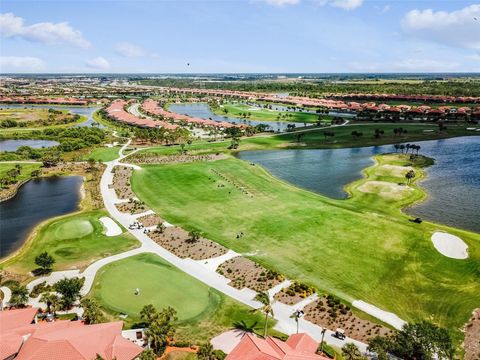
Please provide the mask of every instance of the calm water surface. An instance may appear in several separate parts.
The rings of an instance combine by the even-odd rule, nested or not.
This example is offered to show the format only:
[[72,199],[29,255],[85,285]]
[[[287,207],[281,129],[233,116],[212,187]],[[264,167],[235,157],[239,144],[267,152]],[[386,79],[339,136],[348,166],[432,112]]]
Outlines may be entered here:
[[49,140],[25,139],[20,139],[16,140],[0,140],[0,151],[16,151],[19,147],[24,146],[28,146],[32,148],[46,148],[55,146],[60,144],[58,142]]
[[263,124],[269,125],[273,131],[285,131],[288,124],[294,124],[295,126],[299,126],[299,123],[291,122],[264,122],[251,120],[247,120],[233,117],[218,115],[214,114],[209,108],[208,104],[202,103],[195,103],[193,104],[173,104],[169,106],[169,110],[176,113],[206,119],[212,118],[210,119],[217,121],[224,121],[237,124],[244,124],[252,126]]
[[[414,206],[407,210],[410,214],[441,223],[480,232],[479,206],[480,202],[480,137],[472,136],[452,139],[418,142],[422,149],[420,153],[435,158],[436,163],[427,169],[427,178],[421,184],[429,194],[428,200]],[[395,151],[392,145],[344,149],[257,151],[239,152],[239,158],[262,165],[274,175],[297,186],[334,198],[342,199],[347,196],[343,189],[349,183],[362,177],[362,169],[373,164],[372,155]]]
[[22,186],[14,197],[6,201],[0,203],[0,258],[8,255],[20,248],[26,239],[30,231],[39,223],[49,218],[69,213],[77,209],[80,199],[80,194],[79,190],[82,183],[82,177],[76,176],[69,176],[65,177],[41,178],[32,180]]

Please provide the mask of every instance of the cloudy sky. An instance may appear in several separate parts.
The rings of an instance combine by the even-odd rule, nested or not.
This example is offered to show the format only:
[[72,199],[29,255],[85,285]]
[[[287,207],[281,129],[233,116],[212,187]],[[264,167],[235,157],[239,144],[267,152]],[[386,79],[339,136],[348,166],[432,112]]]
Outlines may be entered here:
[[480,3],[451,0],[422,1],[404,0],[391,1],[371,0],[235,0],[197,1],[127,0],[65,0],[61,1],[39,0],[2,0],[0,19],[0,72],[113,72],[163,73],[178,72],[438,72],[480,72]]

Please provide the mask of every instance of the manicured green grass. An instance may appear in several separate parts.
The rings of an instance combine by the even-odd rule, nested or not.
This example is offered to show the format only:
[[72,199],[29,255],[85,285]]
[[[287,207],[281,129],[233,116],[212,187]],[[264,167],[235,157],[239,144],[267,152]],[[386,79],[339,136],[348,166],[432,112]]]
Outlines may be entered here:
[[114,146],[116,147],[101,147],[93,149],[92,151],[88,153],[83,156],[83,160],[86,160],[93,159],[97,161],[106,162],[114,160],[119,157],[118,152],[120,148],[119,146]]
[[[252,254],[253,259],[294,279],[300,280],[337,295],[348,301],[360,299],[395,313],[407,321],[427,319],[456,331],[467,321],[471,312],[480,302],[479,272],[480,260],[480,235],[427,222],[416,224],[409,222],[407,216],[401,213],[399,207],[404,201],[397,204],[370,196],[355,196],[348,200],[335,200],[296,188],[274,178],[259,166],[251,166],[245,162],[233,158],[214,162],[167,165],[162,166],[148,165],[141,171],[135,171],[132,180],[132,187],[139,197],[168,221],[190,229],[200,229],[206,236],[238,252]],[[432,233],[439,230],[454,234],[462,238],[469,246],[470,259],[460,261],[447,258],[436,251],[431,242]],[[225,175],[248,190],[253,197],[246,195],[216,175],[213,169]],[[246,235],[240,240],[235,237],[240,231]],[[415,192],[409,200],[416,199],[419,193]]]
[[226,103],[222,106],[211,110],[217,114],[225,116],[224,108],[228,111],[227,115],[241,118],[243,114],[247,113],[251,115],[245,118],[251,120],[275,122],[280,121],[307,123],[316,123],[319,119],[320,115],[322,120],[332,118],[324,114],[315,114],[304,112],[295,112],[279,111],[261,108],[256,108],[240,103]]
[[[171,306],[177,311],[179,332],[175,339],[196,342],[204,341],[227,329],[233,328],[235,322],[243,320],[250,324],[256,321],[261,325],[261,314],[252,314],[249,308],[229,298],[176,268],[156,255],[147,253],[127,258],[107,265],[100,270],[97,274],[92,292],[92,296],[97,299],[105,311],[116,318],[121,313],[127,314],[127,326],[141,321],[139,314],[144,305],[152,304],[159,310]],[[140,295],[135,295],[135,288],[140,288]]]
[[0,268],[20,274],[25,274],[37,268],[34,262],[35,257],[46,250],[55,260],[53,270],[65,270],[75,268],[84,268],[94,261],[113,254],[122,252],[140,245],[131,235],[125,233],[118,236],[109,237],[104,235],[105,230],[99,218],[107,214],[103,211],[91,211],[73,214],[53,219],[41,225],[24,246],[19,253],[0,264]]

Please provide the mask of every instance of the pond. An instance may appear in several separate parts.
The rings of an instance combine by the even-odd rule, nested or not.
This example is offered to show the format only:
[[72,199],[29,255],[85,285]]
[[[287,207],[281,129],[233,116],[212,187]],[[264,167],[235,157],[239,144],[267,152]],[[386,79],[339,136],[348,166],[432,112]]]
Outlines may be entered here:
[[[406,210],[410,214],[436,222],[470,230],[480,232],[480,222],[478,218],[478,205],[480,203],[480,138],[473,136],[440,140],[417,142],[422,148],[420,153],[435,159],[436,163],[427,169],[427,177],[420,185],[426,189],[429,196],[427,200]],[[362,169],[373,164],[372,155],[395,151],[392,145],[384,146],[341,149],[319,149],[264,151],[247,151],[238,153],[238,157],[244,160],[262,165],[275,176],[299,187],[319,193],[333,198],[342,199],[347,197],[344,188],[347,184],[362,177]]]
[[269,125],[272,130],[276,132],[281,131],[286,131],[288,123],[297,126],[301,125],[294,122],[270,122],[272,121],[265,122],[250,120],[243,119],[232,117],[227,116],[217,115],[212,112],[207,104],[203,103],[197,103],[193,104],[189,103],[185,103],[183,104],[173,104],[169,106],[169,110],[176,113],[206,119],[212,118],[210,119],[217,121],[224,121],[236,124],[244,124],[252,126],[263,124]]
[[47,219],[72,212],[78,209],[80,198],[81,200],[80,188],[83,181],[82,177],[78,176],[42,178],[32,180],[21,186],[16,195],[12,198],[6,201],[0,203],[0,258],[9,255],[21,247],[26,240],[31,230],[38,224]]
[[23,108],[34,109],[36,108],[41,109],[68,110],[71,113],[86,117],[86,120],[75,126],[97,126],[104,129],[104,126],[96,122],[93,118],[93,113],[99,109],[98,107],[76,106],[49,105],[42,105],[20,104],[0,104],[0,109],[5,109],[14,108],[25,109]]
[[46,140],[37,139],[39,140],[33,139],[26,139],[10,140],[0,140],[0,151],[16,151],[19,147],[24,146],[28,146],[32,148],[46,148],[55,146],[60,144],[56,141]]

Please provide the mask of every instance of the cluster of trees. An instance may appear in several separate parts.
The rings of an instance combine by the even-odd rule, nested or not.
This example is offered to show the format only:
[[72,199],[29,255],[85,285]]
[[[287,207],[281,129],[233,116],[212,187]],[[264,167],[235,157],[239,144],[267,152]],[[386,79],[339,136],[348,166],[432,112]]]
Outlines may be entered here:
[[24,122],[17,122],[16,120],[10,119],[5,119],[7,120],[2,120],[0,123],[0,128],[5,128],[22,127],[26,127],[28,123]]
[[148,141],[152,143],[167,144],[184,143],[189,141],[190,134],[186,128],[180,127],[173,130],[167,130],[163,128],[133,128],[133,136],[139,140],[144,142]]
[[405,150],[406,155],[411,149],[411,153],[413,154],[413,151],[416,151],[417,156],[420,150],[421,150],[421,146],[416,144],[411,144],[407,143],[409,144],[394,144],[395,151],[397,152],[400,150],[402,154]]
[[2,188],[6,187],[11,184],[13,184],[17,182],[17,178],[21,173],[22,166],[20,164],[16,164],[15,167],[7,171],[4,176],[0,178],[0,188]]
[[352,131],[351,134],[354,139],[358,139],[363,136],[363,133],[355,130],[356,131]]

